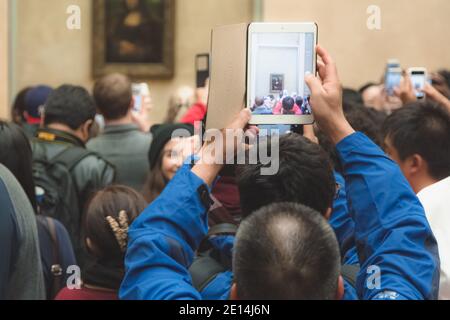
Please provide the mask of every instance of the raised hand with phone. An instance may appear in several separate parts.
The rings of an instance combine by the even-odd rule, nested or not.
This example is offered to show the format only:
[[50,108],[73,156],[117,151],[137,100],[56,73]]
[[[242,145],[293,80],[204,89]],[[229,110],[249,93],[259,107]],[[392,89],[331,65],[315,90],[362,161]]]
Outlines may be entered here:
[[342,94],[342,88],[335,63],[326,50],[320,46],[317,46],[317,53],[321,60],[317,62],[319,77],[309,74],[304,78],[311,91],[311,103],[315,119],[319,128],[325,134],[336,144],[343,139],[355,132],[345,117],[343,109]]

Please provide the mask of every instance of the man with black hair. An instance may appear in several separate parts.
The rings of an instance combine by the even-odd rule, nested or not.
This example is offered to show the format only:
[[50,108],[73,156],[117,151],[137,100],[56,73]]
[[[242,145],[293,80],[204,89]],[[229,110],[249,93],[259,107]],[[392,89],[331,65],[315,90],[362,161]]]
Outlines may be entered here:
[[262,208],[255,212],[242,222],[237,235],[234,250],[234,272],[235,282],[239,284],[231,292],[232,298],[239,298],[243,300],[265,300],[273,298],[285,300],[333,300],[342,298],[344,288],[340,274],[341,270],[339,249],[335,234],[325,219],[316,211],[303,205],[290,203],[276,203]]
[[85,145],[89,138],[90,129],[93,123],[96,112],[95,104],[92,98],[84,88],[70,85],[63,85],[52,92],[45,105],[43,118],[44,128],[38,130],[36,138],[32,141],[34,178],[36,185],[42,189],[41,200],[39,204],[42,214],[51,216],[61,221],[65,226],[70,234],[79,265],[83,266],[86,257],[83,251],[84,244],[81,238],[82,213],[87,202],[94,192],[112,183],[115,175],[114,167],[95,153],[86,150]]
[[280,165],[277,174],[261,176],[261,169],[264,165],[260,163],[241,165],[237,167],[237,182],[239,189],[243,219],[255,211],[268,204],[276,202],[288,202],[301,203],[314,209],[326,218],[330,216],[336,189],[336,185],[331,162],[320,146],[297,134],[293,133],[280,137],[276,147],[269,146],[271,142],[268,138],[268,149],[279,150],[278,160]]
[[[317,51],[323,62],[319,64],[320,79],[311,75],[306,77],[306,81],[312,92],[311,101],[317,122],[320,128],[336,146],[343,166],[348,199],[355,225],[355,237],[361,269],[357,276],[356,287],[357,296],[361,299],[432,299],[436,297],[439,274],[439,261],[436,242],[427,221],[422,207],[396,165],[374,144],[362,134],[356,133],[346,120],[342,108],[342,92],[334,62],[325,50],[318,46]],[[186,165],[181,168],[158,199],[149,206],[132,225],[129,231],[129,242],[126,260],[127,269],[120,293],[121,299],[201,299],[201,295],[193,286],[188,270],[192,262],[194,254],[207,233],[207,211],[211,204],[209,190],[223,166],[210,161],[207,154],[201,152],[200,157],[194,166]],[[271,287],[272,281],[259,282],[260,295],[250,290],[242,292],[240,288],[246,288],[245,280],[239,277],[235,278],[230,298],[240,298],[255,299],[263,295],[267,299],[317,299],[314,289],[303,288],[295,273],[289,273],[277,283],[280,288],[290,286],[288,295]],[[329,255],[325,263],[323,256],[316,254],[303,261],[307,277],[318,278],[321,271],[315,268],[317,257],[324,266],[325,271],[335,275],[340,263],[335,254]],[[272,227],[258,226],[264,236],[272,239],[269,246],[259,247],[268,256],[275,252],[286,252],[279,247],[285,245],[270,233],[273,228],[291,226],[285,219],[280,223],[272,223]],[[325,281],[317,285],[324,289],[321,298],[341,297],[342,280],[339,276],[334,282],[336,286],[324,285],[332,282]],[[249,241],[242,241],[235,251],[234,269],[239,270],[253,262],[241,254]],[[251,118],[249,110],[244,110],[228,128],[233,131],[244,130]],[[305,240],[304,249],[313,252],[329,241],[326,236],[316,243]],[[267,272],[260,261],[253,261],[254,279]],[[306,211],[302,208],[292,207],[297,222]],[[291,264],[290,260],[280,256],[279,262],[281,270]],[[238,232],[236,243],[246,237]],[[249,286],[254,285],[249,277]],[[203,152],[211,146],[205,145]],[[289,232],[296,232],[294,227]]]
[[[95,151],[115,166],[116,170],[116,183],[131,187],[140,192],[144,186],[146,175],[149,171],[149,166],[147,156],[152,140],[152,135],[148,132],[142,132],[139,127],[133,120],[133,107],[135,102],[132,95],[132,85],[130,80],[127,76],[119,74],[112,74],[104,77],[96,82],[94,88],[94,97],[98,109],[105,119],[105,129],[101,135],[91,140],[87,145],[88,149]],[[146,108],[143,102],[142,108]]]
[[424,206],[429,222],[438,242],[441,261],[441,282],[439,295],[441,299],[450,299],[450,241],[448,237],[450,230],[450,216],[448,210],[448,200],[450,196],[450,114],[443,107],[427,102],[416,102],[396,111],[388,117],[383,127],[384,142],[385,150],[393,160],[397,162],[406,178]]

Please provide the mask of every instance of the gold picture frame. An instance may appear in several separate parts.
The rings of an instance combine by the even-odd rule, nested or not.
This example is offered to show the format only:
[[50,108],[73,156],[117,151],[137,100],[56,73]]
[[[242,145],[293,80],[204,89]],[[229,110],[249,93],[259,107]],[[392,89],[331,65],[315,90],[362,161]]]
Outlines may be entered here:
[[175,12],[175,0],[93,0],[93,73],[95,78],[116,72],[125,74],[134,79],[171,79],[174,75]]

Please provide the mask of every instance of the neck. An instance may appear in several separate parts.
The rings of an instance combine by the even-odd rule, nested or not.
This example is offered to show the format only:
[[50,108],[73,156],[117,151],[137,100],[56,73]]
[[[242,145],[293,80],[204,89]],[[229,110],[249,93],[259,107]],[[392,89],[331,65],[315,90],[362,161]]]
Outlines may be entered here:
[[134,123],[132,119],[131,111],[124,117],[119,119],[109,120],[105,118],[105,125],[110,126],[123,125],[132,124]]
[[416,179],[416,180],[413,186],[414,192],[417,194],[424,189],[438,182],[438,180],[434,179],[428,175],[426,175]]
[[71,134],[75,136],[76,136],[81,139],[76,131],[72,129],[68,126],[64,124],[56,123],[52,123],[54,124],[49,124],[47,127],[50,129],[61,131]]

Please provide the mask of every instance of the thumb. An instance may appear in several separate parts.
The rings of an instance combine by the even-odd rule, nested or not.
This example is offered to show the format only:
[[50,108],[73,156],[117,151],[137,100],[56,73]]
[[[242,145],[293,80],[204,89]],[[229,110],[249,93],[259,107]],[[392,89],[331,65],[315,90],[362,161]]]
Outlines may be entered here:
[[309,73],[305,77],[305,81],[310,90],[312,94],[313,96],[322,90],[322,84],[320,80],[316,77]]

